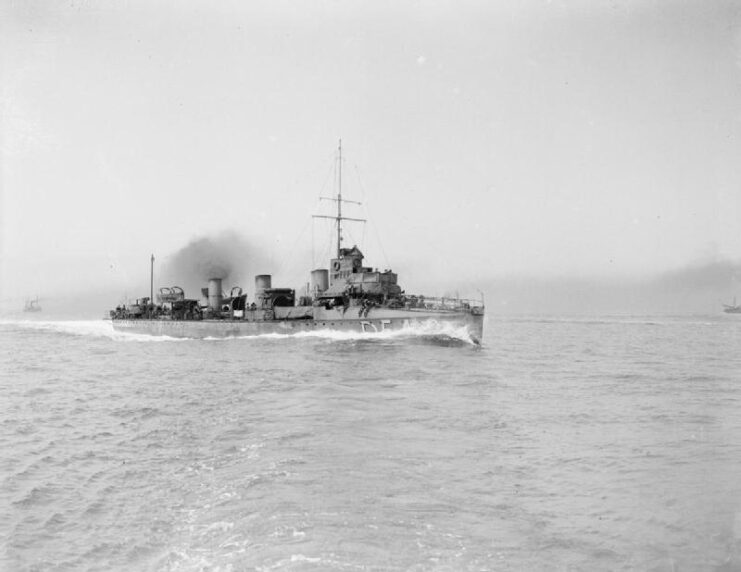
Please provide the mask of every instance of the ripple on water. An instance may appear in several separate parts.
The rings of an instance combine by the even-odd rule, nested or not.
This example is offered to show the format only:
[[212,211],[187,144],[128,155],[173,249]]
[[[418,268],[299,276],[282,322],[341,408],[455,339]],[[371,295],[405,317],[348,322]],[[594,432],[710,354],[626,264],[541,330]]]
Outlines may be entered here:
[[44,484],[30,487],[32,488],[20,492],[20,498],[12,502],[13,506],[19,509],[32,509],[49,505],[56,499],[58,491],[53,485]]
[[[577,320],[497,320],[488,346],[475,350],[431,339],[262,339],[175,343],[124,342],[102,332],[97,324],[66,326],[74,335],[55,327],[23,330],[23,344],[11,335],[2,339],[13,352],[15,384],[5,380],[0,465],[7,475],[2,483],[10,517],[0,528],[6,538],[8,569],[133,570],[329,570],[739,570],[741,515],[741,422],[736,410],[741,394],[741,370],[733,360],[736,324],[706,325],[662,318],[656,327],[614,317],[583,324]],[[33,370],[29,335],[35,352],[65,357]]]

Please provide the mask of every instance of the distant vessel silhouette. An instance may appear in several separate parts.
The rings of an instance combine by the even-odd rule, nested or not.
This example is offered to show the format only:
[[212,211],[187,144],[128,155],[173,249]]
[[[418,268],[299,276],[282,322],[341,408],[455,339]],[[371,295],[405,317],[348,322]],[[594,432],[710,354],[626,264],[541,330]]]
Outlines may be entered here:
[[36,299],[30,300],[32,299],[26,300],[25,305],[23,311],[26,312],[38,312],[42,310],[38,303],[38,297],[34,298]]
[[420,295],[407,295],[397,283],[397,274],[388,269],[383,271],[364,265],[364,255],[357,246],[345,249],[342,245],[342,221],[365,221],[342,216],[342,204],[355,202],[342,199],[341,168],[342,149],[340,141],[337,160],[339,167],[337,196],[329,199],[337,203],[337,213],[333,216],[315,215],[315,217],[333,219],[336,224],[336,257],[331,258],[329,268],[311,270],[311,288],[301,297],[291,288],[273,288],[271,275],[256,275],[255,292],[251,303],[240,287],[234,287],[226,296],[222,289],[222,277],[210,277],[207,288],[202,288],[200,299],[186,298],[185,293],[179,286],[160,288],[157,304],[154,303],[153,271],[154,255],[151,258],[150,296],[137,299],[134,304],[119,306],[109,313],[115,330],[154,335],[191,338],[228,337],[273,333],[294,333],[321,330],[338,330],[370,333],[428,324],[464,329],[474,343],[479,344],[483,336],[484,302],[450,297],[436,298]]
[[722,310],[726,313],[741,314],[741,305],[736,304],[736,299],[734,296],[733,303],[734,304],[730,305],[724,304],[724,310]]

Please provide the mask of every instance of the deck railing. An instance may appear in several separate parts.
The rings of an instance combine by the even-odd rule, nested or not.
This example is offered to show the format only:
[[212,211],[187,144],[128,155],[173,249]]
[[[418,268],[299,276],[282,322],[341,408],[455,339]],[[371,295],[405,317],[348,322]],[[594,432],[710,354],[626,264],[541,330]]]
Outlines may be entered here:
[[404,307],[411,309],[428,309],[457,311],[475,308],[484,308],[484,303],[483,299],[478,300],[452,297],[435,297],[406,295],[405,300]]

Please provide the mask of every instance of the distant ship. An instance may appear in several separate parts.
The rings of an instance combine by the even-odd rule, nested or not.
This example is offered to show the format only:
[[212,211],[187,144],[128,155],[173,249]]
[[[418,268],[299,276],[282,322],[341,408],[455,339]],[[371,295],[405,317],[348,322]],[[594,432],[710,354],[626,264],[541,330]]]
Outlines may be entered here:
[[24,307],[23,312],[38,312],[42,310],[38,303],[38,297],[33,300],[27,300]]
[[736,304],[736,299],[734,296],[733,304],[731,305],[724,304],[724,310],[722,310],[726,313],[728,313],[737,314],[735,313],[741,314],[741,305]]
[[154,303],[153,278],[153,255],[150,297],[139,298],[134,304],[120,306],[109,312],[115,330],[134,333],[185,338],[232,337],[270,333],[287,334],[320,330],[333,330],[371,333],[423,325],[446,326],[464,330],[475,344],[480,344],[483,336],[484,302],[453,297],[436,298],[427,296],[406,294],[397,283],[397,274],[389,270],[380,271],[364,264],[364,255],[357,246],[345,249],[342,245],[342,221],[363,221],[342,215],[342,205],[348,201],[342,199],[341,170],[342,147],[340,142],[338,153],[339,174],[337,196],[330,199],[337,203],[337,213],[333,216],[314,215],[335,220],[337,233],[336,256],[330,260],[329,268],[311,270],[310,288],[305,295],[297,296],[293,288],[273,288],[270,274],[255,276],[255,291],[252,300],[236,286],[226,295],[222,289],[222,277],[209,278],[207,288],[202,288],[200,298],[187,298],[183,289],[177,286],[160,288],[157,303]]

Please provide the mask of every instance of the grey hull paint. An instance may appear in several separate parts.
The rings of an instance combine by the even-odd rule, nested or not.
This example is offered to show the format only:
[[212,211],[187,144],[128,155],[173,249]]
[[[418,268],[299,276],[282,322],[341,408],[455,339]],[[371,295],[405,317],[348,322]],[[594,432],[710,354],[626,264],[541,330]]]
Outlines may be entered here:
[[420,324],[436,322],[442,324],[449,324],[455,327],[466,327],[468,333],[474,343],[480,343],[483,335],[483,316],[469,313],[454,312],[438,313],[398,311],[380,309],[364,317],[343,315],[338,311],[328,311],[320,319],[283,319],[256,321],[219,319],[221,320],[178,320],[116,319],[112,320],[113,326],[117,331],[148,335],[198,339],[209,338],[225,338],[277,333],[284,334],[322,330],[332,330],[348,332],[370,333],[388,330],[396,330]]

